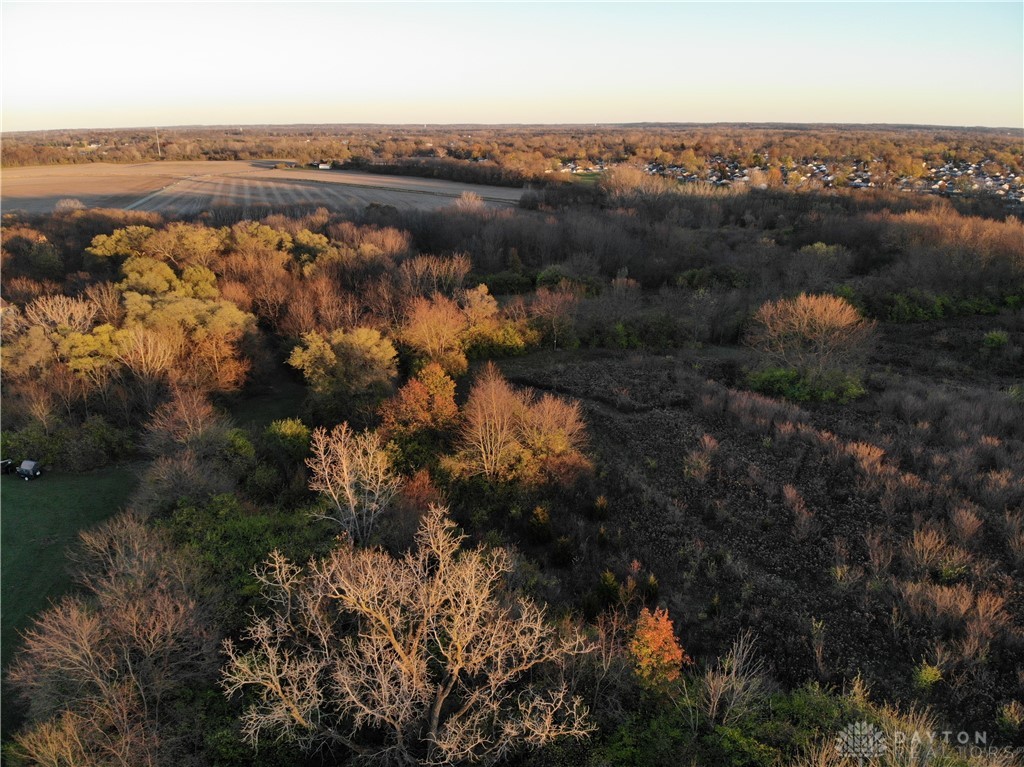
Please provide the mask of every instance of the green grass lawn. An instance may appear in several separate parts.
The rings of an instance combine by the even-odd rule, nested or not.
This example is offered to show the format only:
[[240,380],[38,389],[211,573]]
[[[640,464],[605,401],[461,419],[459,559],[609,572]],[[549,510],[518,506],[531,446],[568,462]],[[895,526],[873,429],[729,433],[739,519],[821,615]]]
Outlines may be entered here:
[[[77,539],[77,533],[111,516],[121,508],[137,483],[136,465],[123,465],[82,474],[44,473],[40,478],[27,482],[15,475],[0,475],[0,623],[0,663],[5,668],[20,643],[18,632],[30,627],[32,617],[69,590],[72,584],[68,571],[67,550]],[[4,725],[9,724],[9,706],[4,705]]]

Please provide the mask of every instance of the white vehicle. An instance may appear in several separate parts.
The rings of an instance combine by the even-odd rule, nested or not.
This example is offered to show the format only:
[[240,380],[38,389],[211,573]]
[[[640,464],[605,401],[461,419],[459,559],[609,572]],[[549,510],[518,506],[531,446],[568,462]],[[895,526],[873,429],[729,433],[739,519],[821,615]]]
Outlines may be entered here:
[[30,460],[24,460],[18,468],[17,471],[18,476],[22,477],[27,481],[40,476],[42,472],[41,468],[38,462]]

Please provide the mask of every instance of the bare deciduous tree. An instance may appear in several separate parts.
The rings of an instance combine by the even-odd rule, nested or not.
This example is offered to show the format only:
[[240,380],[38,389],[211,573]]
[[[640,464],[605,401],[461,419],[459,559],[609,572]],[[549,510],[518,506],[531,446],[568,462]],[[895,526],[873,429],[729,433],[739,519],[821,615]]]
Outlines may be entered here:
[[117,359],[134,374],[134,383],[147,408],[152,409],[156,396],[156,389],[168,379],[185,347],[184,332],[179,328],[165,328],[154,330],[141,325],[134,325],[117,333]]
[[727,726],[745,713],[756,699],[765,691],[764,663],[756,655],[756,641],[753,633],[745,632],[739,635],[724,658],[720,658],[716,666],[708,668],[698,681],[697,699],[698,707],[708,721]]
[[831,372],[856,364],[865,355],[871,344],[875,323],[864,319],[856,308],[845,300],[836,296],[800,294],[797,298],[765,302],[754,315],[752,327],[747,336],[748,343],[768,356],[773,362],[795,369],[813,381],[820,381]]
[[256,617],[246,633],[247,652],[226,641],[227,663],[223,683],[228,693],[250,688],[256,700],[243,714],[245,736],[254,743],[264,736],[290,736],[308,748],[334,743],[352,747],[367,763],[443,765],[499,759],[520,748],[540,746],[562,736],[582,738],[591,730],[585,707],[556,672],[587,647],[577,631],[560,632],[547,623],[544,609],[525,598],[512,599],[503,590],[512,562],[503,550],[460,551],[462,539],[442,508],[433,507],[416,535],[418,547],[398,560],[380,550],[357,549],[348,542],[323,561],[313,561],[305,572],[275,553],[258,575],[273,609],[270,617]]
[[287,253],[260,243],[254,243],[238,250],[223,259],[221,266],[224,278],[245,284],[252,303],[253,310],[260,318],[276,324],[295,289],[295,277],[285,269],[290,260]]
[[545,334],[551,339],[553,348],[557,348],[558,340],[564,337],[572,330],[575,312],[580,300],[579,292],[565,281],[553,290],[545,287],[538,288],[535,296],[530,306],[530,312],[540,323]]
[[41,381],[35,380],[30,380],[23,383],[19,392],[23,407],[28,414],[47,431],[53,427],[57,409],[54,393],[48,386]]
[[153,330],[140,325],[135,325],[118,333],[117,358],[137,377],[149,380],[164,378],[174,366],[185,344],[183,331],[169,329]]
[[477,194],[473,192],[463,192],[454,204],[454,208],[461,213],[479,213],[485,210],[485,205],[483,199]]
[[580,452],[586,440],[586,429],[578,403],[565,401],[547,393],[537,400],[527,391],[518,391],[511,387],[494,364],[489,363],[475,382],[464,409],[460,458],[469,474],[482,474],[490,479],[508,479],[514,475],[525,480],[544,478],[560,462],[578,463],[582,469],[588,463]]
[[358,541],[365,541],[372,531],[378,517],[389,505],[401,487],[401,478],[393,472],[390,459],[377,434],[371,431],[356,433],[345,422],[328,432],[321,427],[313,431],[311,443],[312,456],[305,460],[312,473],[309,485],[311,490],[322,493],[330,502],[330,508],[320,516],[335,521]]
[[406,320],[401,333],[401,339],[428,360],[440,364],[449,374],[458,375],[465,372],[468,364],[462,347],[462,339],[467,326],[467,318],[458,305],[452,300],[436,294],[432,299],[416,298],[411,301],[407,309]]
[[653,197],[669,193],[676,186],[667,179],[649,174],[642,169],[635,166],[622,164],[616,166],[609,172],[602,176],[601,184],[611,195],[614,199],[624,201],[635,201],[648,197]]
[[210,391],[236,391],[242,386],[249,371],[251,362],[239,353],[237,346],[243,333],[229,330],[225,332],[215,332],[197,331],[192,335],[190,352],[191,364],[186,366],[179,377],[185,383]]
[[471,261],[466,254],[456,254],[447,258],[428,255],[417,255],[402,263],[399,272],[402,287],[410,295],[429,297],[435,294],[451,296],[461,287],[466,276],[471,268]]
[[468,460],[470,473],[482,474],[491,479],[499,478],[506,473],[521,451],[521,446],[518,438],[519,426],[527,403],[522,395],[512,388],[493,364],[489,362],[474,384],[464,411],[464,423],[462,431],[462,445]]
[[37,298],[25,307],[24,317],[30,324],[39,325],[50,331],[60,330],[86,333],[91,328],[99,310],[98,306],[91,301],[85,301],[61,295],[50,295]]
[[169,513],[184,495],[193,503],[204,504],[213,496],[233,491],[238,477],[223,461],[217,461],[214,457],[217,446],[224,446],[223,436],[226,431],[222,428],[204,430],[200,437],[199,443],[156,458],[142,476],[138,487],[131,497],[131,507],[144,517]]
[[623,602],[612,606],[601,613],[589,629],[592,641],[591,650],[580,665],[586,687],[592,691],[591,708],[594,715],[600,719],[607,717],[620,721],[626,717],[625,703],[628,699],[627,691],[635,682],[632,660],[629,649],[630,635],[635,623],[631,615],[635,606],[631,597],[624,595]]
[[365,308],[357,296],[349,292],[341,291],[334,282],[322,277],[316,277],[309,284],[316,301],[317,312],[322,324],[326,328],[351,328],[366,324]]
[[586,427],[579,402],[568,402],[546,392],[521,413],[519,431],[524,446],[537,458],[555,457],[580,449],[586,441]]
[[212,428],[224,429],[226,421],[214,408],[204,393],[191,387],[177,387],[173,390],[171,399],[157,408],[146,427],[145,446],[153,455],[165,455],[192,444],[202,433]]
[[87,597],[67,597],[43,613],[24,637],[24,647],[10,670],[10,679],[27,703],[30,726],[16,738],[16,749],[37,764],[120,765],[127,767],[157,764],[160,751],[161,706],[170,691],[207,670],[211,648],[195,604],[187,594],[185,574],[167,540],[130,515],[123,515],[82,536],[78,578],[87,591]]
[[221,298],[232,303],[242,311],[247,312],[252,312],[253,301],[247,286],[245,283],[233,280],[222,279],[218,281]]
[[16,734],[13,739],[13,752],[32,764],[59,767],[63,765],[77,765],[81,767],[100,767],[104,762],[98,755],[94,756],[83,739],[83,734],[89,730],[80,716],[69,711],[57,718],[46,721]]

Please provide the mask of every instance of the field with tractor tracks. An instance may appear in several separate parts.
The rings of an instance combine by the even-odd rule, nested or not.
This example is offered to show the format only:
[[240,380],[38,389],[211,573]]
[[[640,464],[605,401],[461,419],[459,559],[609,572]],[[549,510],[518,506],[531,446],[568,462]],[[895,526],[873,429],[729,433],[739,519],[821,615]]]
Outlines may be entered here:
[[74,199],[89,207],[105,207],[156,212],[172,216],[189,216],[220,207],[292,209],[323,206],[338,211],[360,209],[374,203],[403,209],[430,210],[451,205],[466,191],[479,195],[487,205],[516,205],[522,192],[518,189],[460,183],[440,180],[345,171],[275,167],[276,161],[154,162],[131,165],[96,164],[67,166],[43,166],[4,169],[0,190],[3,212],[50,213],[61,200]]

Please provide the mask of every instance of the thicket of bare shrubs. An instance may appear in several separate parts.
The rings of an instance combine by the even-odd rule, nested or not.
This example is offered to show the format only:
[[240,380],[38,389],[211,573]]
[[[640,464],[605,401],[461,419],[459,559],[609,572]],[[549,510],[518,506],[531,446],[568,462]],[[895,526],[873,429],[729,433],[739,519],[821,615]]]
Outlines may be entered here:
[[820,381],[836,371],[845,371],[861,363],[869,347],[874,324],[865,320],[856,309],[845,300],[834,296],[801,294],[794,299],[766,303],[754,314],[752,328],[748,336],[748,342],[764,354],[775,364],[796,370],[813,381]]
[[495,366],[488,364],[475,381],[464,409],[459,451],[448,464],[454,471],[471,475],[482,475],[490,480],[505,481],[515,479],[528,483],[550,480],[569,485],[581,473],[589,470],[589,463],[581,451],[585,443],[586,433],[579,404],[564,401],[550,394],[544,394],[538,399],[526,391],[517,391],[507,382]]

